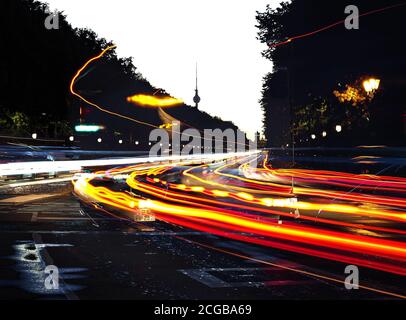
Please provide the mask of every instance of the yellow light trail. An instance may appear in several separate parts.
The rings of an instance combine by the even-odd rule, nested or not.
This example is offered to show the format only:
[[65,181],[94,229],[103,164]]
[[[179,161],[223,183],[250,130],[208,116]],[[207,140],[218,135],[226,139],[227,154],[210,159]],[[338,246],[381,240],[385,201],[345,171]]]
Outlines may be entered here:
[[[212,186],[237,190],[243,190],[243,192],[236,193],[230,192],[224,193],[222,197],[232,197],[249,204],[260,205],[268,207],[272,207],[294,209],[298,209],[308,211],[317,211],[321,210],[327,212],[345,214],[357,215],[369,217],[373,216],[373,217],[386,219],[394,221],[406,222],[406,214],[400,213],[395,211],[384,209],[378,210],[358,207],[358,206],[342,204],[324,204],[301,201],[292,202],[290,198],[284,199],[277,199],[256,197],[250,193],[255,191],[252,189],[221,184],[210,179],[201,178],[191,173],[192,169],[204,167],[205,165],[193,167],[184,171],[185,175],[198,181],[206,184]],[[223,166],[213,172],[217,174],[244,181],[254,182],[258,183],[258,181],[242,178],[238,176],[229,174],[223,174],[218,171],[226,166]],[[187,189],[190,192],[202,193],[205,188],[192,187]],[[303,194],[308,189],[300,189]],[[173,183],[170,187],[177,188]],[[217,195],[214,192],[213,195]],[[274,194],[278,193],[272,192]]]
[[[215,233],[221,230],[230,230],[226,232],[248,233],[253,236],[252,242],[261,242],[265,245],[278,247],[280,245],[265,240],[261,240],[263,236],[284,240],[295,241],[299,244],[289,247],[282,244],[280,248],[291,251],[318,256],[339,261],[351,261],[352,258],[343,255],[303,248],[300,244],[308,244],[327,249],[335,249],[376,256],[387,259],[393,259],[402,264],[406,259],[406,248],[403,243],[340,232],[325,230],[321,228],[289,223],[280,225],[275,221],[264,216],[257,216],[222,207],[224,203],[219,201],[220,208],[198,203],[202,201],[206,202],[205,198],[189,196],[188,192],[200,193],[208,196],[229,197],[252,204],[259,200],[247,193],[241,192],[236,193],[209,189],[199,186],[175,185],[157,177],[168,170],[179,166],[183,167],[186,163],[180,162],[172,165],[166,164],[151,165],[147,164],[110,170],[105,173],[108,178],[129,171],[133,171],[126,179],[128,185],[133,189],[149,195],[153,199],[143,199],[128,193],[112,191],[104,187],[97,187],[90,184],[90,180],[100,175],[86,176],[74,182],[76,193],[90,202],[95,201],[126,211],[135,212],[140,209],[149,209],[155,214],[157,219],[203,231],[205,225]],[[367,259],[355,258],[359,265],[400,274],[405,274],[405,268],[390,263],[375,261],[371,262]],[[262,199],[273,205],[277,205],[283,207],[290,203],[273,199]],[[176,186],[185,193],[174,193],[165,186],[171,187]],[[250,207],[237,204],[229,203],[230,206],[245,209]],[[147,182],[160,184],[162,186],[155,186],[142,182],[145,178]],[[255,211],[264,212],[267,210],[251,207]],[[246,239],[241,234],[241,240],[251,242],[251,240]],[[216,200],[207,200],[211,204],[216,204]],[[354,226],[359,229],[364,226]],[[157,196],[161,200],[154,200]]]
[[170,107],[178,105],[183,104],[183,100],[171,97],[159,97],[141,94],[137,94],[129,97],[127,97],[127,101],[131,103],[138,104],[143,106],[156,107]]
[[[399,213],[395,211],[382,209],[378,211],[376,210],[372,210],[351,205],[331,204],[318,204],[301,201],[291,204],[287,201],[277,201],[278,205],[289,208],[307,210],[320,210],[330,212],[336,212],[348,214],[355,214],[365,216],[371,216],[389,219],[395,221],[406,221],[406,214]],[[214,170],[215,174],[238,180],[262,185],[277,186],[276,184],[241,177],[233,174],[222,173],[221,171],[229,167],[234,165],[234,163],[230,164],[226,164]],[[314,189],[295,187],[293,191],[294,194],[314,195],[331,197],[340,196],[339,193],[317,189]],[[195,168],[191,168],[183,172],[185,175],[194,179],[200,182],[215,186],[225,186],[221,184],[207,179],[200,178],[190,172]],[[271,202],[267,199],[252,198],[251,200],[255,200],[263,204],[267,204],[272,203],[273,207],[275,202]],[[227,185],[227,187],[238,190],[242,189],[249,192],[250,189]],[[266,193],[263,191],[255,191],[255,193]],[[244,165],[253,161],[252,160],[242,164]],[[375,196],[374,198],[379,200],[380,198]],[[393,199],[395,205],[397,199]],[[245,200],[249,200],[246,197]],[[276,194],[276,192],[271,192]]]
[[307,243],[312,243],[319,240],[318,244],[326,243],[335,247],[342,245],[353,248],[393,255],[402,259],[406,259],[406,248],[399,243],[385,240],[366,241],[363,237],[359,237],[349,236],[345,237],[332,232],[324,232],[302,227],[284,226],[262,223],[264,222],[228,214],[210,209],[201,209],[188,206],[182,206],[155,200],[141,200],[130,196],[121,192],[115,192],[103,187],[98,187],[92,186],[89,182],[92,178],[86,178],[75,183],[75,190],[80,193],[99,201],[125,210],[131,210],[135,207],[151,209],[153,212],[173,215],[188,218],[200,218],[224,223],[231,226],[248,228],[265,235],[277,235],[298,238]]
[[[213,179],[207,179],[201,178],[191,173],[194,170],[202,168],[206,166],[207,165],[202,165],[200,166],[192,167],[184,171],[183,174],[185,176],[193,179],[202,183],[220,188],[223,188],[236,190],[247,193],[252,192],[253,192],[253,190],[249,188],[230,185],[226,185],[212,180]],[[285,196],[289,195],[289,192],[270,191],[256,190],[255,189],[254,193],[265,194],[281,195]],[[275,185],[275,187],[279,187],[280,189],[280,185]]]

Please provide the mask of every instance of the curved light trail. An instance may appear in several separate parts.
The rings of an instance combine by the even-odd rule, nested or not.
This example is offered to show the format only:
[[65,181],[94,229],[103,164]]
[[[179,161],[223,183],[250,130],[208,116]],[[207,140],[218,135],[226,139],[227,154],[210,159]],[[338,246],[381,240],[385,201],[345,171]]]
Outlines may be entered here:
[[78,78],[82,73],[91,63],[100,59],[109,51],[117,47],[113,45],[103,50],[100,54],[90,59],[80,68],[72,79],[70,85],[70,92],[84,102],[96,108],[101,111],[120,118],[134,122],[140,124],[155,128],[159,128],[152,124],[135,119],[115,112],[106,109],[100,106],[99,105],[88,100],[78,93],[76,92],[74,87]]
[[[98,172],[97,176],[111,177],[122,175],[126,176],[126,183],[139,197],[123,191],[114,191],[94,183],[92,177],[84,177],[74,182],[76,193],[87,201],[101,202],[114,210],[133,212],[142,209],[151,210],[158,219],[174,224],[239,240],[326,259],[354,264],[406,276],[406,244],[398,239],[406,233],[402,224],[406,221],[406,216],[395,200],[390,207],[372,208],[365,203],[361,205],[347,198],[344,204],[330,204],[320,199],[304,200],[293,197],[291,193],[279,194],[275,188],[278,184],[273,181],[270,185],[266,185],[267,191],[274,192],[274,197],[265,197],[260,193],[256,193],[256,187],[264,187],[264,181],[247,178],[242,170],[241,174],[229,173],[243,168],[247,171],[247,163],[251,163],[256,156],[251,155],[228,160],[227,164],[195,165],[185,161],[175,163],[139,165]],[[397,224],[400,228],[390,228],[379,225],[354,223],[350,220],[361,216],[365,219],[379,220],[385,223]],[[366,183],[371,184],[380,179],[374,176],[366,176],[358,177],[349,175],[349,186],[360,179]],[[381,181],[396,181],[396,188],[404,189],[405,181],[381,176]],[[258,169],[261,173],[269,171],[265,156],[264,160]],[[316,217],[315,212],[321,209],[327,213],[322,217]],[[295,219],[291,211],[301,209],[301,215]],[[345,173],[331,172],[331,176],[346,177]],[[303,188],[311,195],[312,187]],[[390,233],[395,240],[385,239]],[[327,198],[322,193],[318,198]],[[325,177],[329,172],[322,172]],[[284,221],[284,217],[292,218]],[[305,177],[310,173],[305,171]],[[281,182],[280,187],[286,186]]]

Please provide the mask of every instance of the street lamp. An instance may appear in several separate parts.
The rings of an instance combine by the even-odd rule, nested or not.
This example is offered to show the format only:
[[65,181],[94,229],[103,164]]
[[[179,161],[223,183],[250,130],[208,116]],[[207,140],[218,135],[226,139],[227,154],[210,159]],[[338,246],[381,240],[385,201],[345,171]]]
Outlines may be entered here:
[[139,141],[136,141],[135,144],[138,145],[139,145]]
[[120,139],[119,142],[119,144],[122,144],[123,142],[124,141]]
[[368,79],[363,82],[363,87],[364,89],[368,94],[375,91],[379,88],[380,83],[380,79],[372,78]]
[[314,141],[316,139],[316,135],[314,134],[312,134],[311,137]]
[[99,138],[97,140],[98,143],[101,143],[103,141],[101,140],[103,139]]
[[97,132],[105,128],[103,127],[105,126],[96,125],[83,124],[75,126],[75,131],[78,132],[87,132],[85,133]]
[[340,125],[336,125],[336,128],[335,128],[338,133],[340,133],[342,130],[342,126]]
[[32,135],[32,139],[35,139],[33,140],[37,139],[37,133],[33,133]]
[[327,132],[325,131],[323,131],[322,134],[323,137],[326,137],[327,136]]
[[73,142],[74,140],[74,136],[70,136],[69,139],[70,142]]

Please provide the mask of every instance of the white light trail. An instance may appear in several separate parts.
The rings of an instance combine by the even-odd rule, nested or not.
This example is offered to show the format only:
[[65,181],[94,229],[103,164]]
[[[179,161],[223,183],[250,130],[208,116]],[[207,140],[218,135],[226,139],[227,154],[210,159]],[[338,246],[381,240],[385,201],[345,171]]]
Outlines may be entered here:
[[231,153],[213,154],[200,154],[177,156],[155,157],[129,158],[108,159],[92,160],[53,161],[21,162],[16,162],[0,164],[0,176],[23,175],[52,172],[78,172],[87,167],[110,166],[128,165],[141,163],[154,162],[188,160],[197,160],[201,162],[219,160],[236,157],[252,155],[261,152],[257,150],[256,151]]

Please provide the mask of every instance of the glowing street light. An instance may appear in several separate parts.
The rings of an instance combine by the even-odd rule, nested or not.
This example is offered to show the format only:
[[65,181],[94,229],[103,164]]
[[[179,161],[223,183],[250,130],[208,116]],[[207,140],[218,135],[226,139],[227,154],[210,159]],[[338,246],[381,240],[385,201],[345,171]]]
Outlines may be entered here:
[[97,132],[105,128],[103,127],[105,126],[93,125],[79,125],[75,126],[75,131],[78,132],[89,132],[87,133],[93,132]]
[[314,141],[316,139],[316,135],[314,134],[312,134],[311,137]]
[[335,127],[336,132],[340,133],[342,130],[342,126],[340,125],[336,125],[336,129]]
[[33,140],[37,139],[38,135],[37,137],[37,133],[33,133],[32,135],[32,139],[35,139]]
[[103,139],[99,138],[97,140],[98,143],[101,143],[103,141],[101,140]]
[[120,139],[119,142],[119,144],[122,144],[123,142],[124,141]]
[[327,136],[327,132],[325,131],[323,131],[322,134],[323,137],[326,137]]
[[74,136],[70,136],[69,139],[70,142],[73,142],[74,140]]
[[135,144],[138,145],[139,145],[139,141],[136,141]]
[[363,83],[363,87],[364,89],[368,94],[373,92],[377,90],[379,87],[380,83],[380,79],[371,78],[366,80]]

